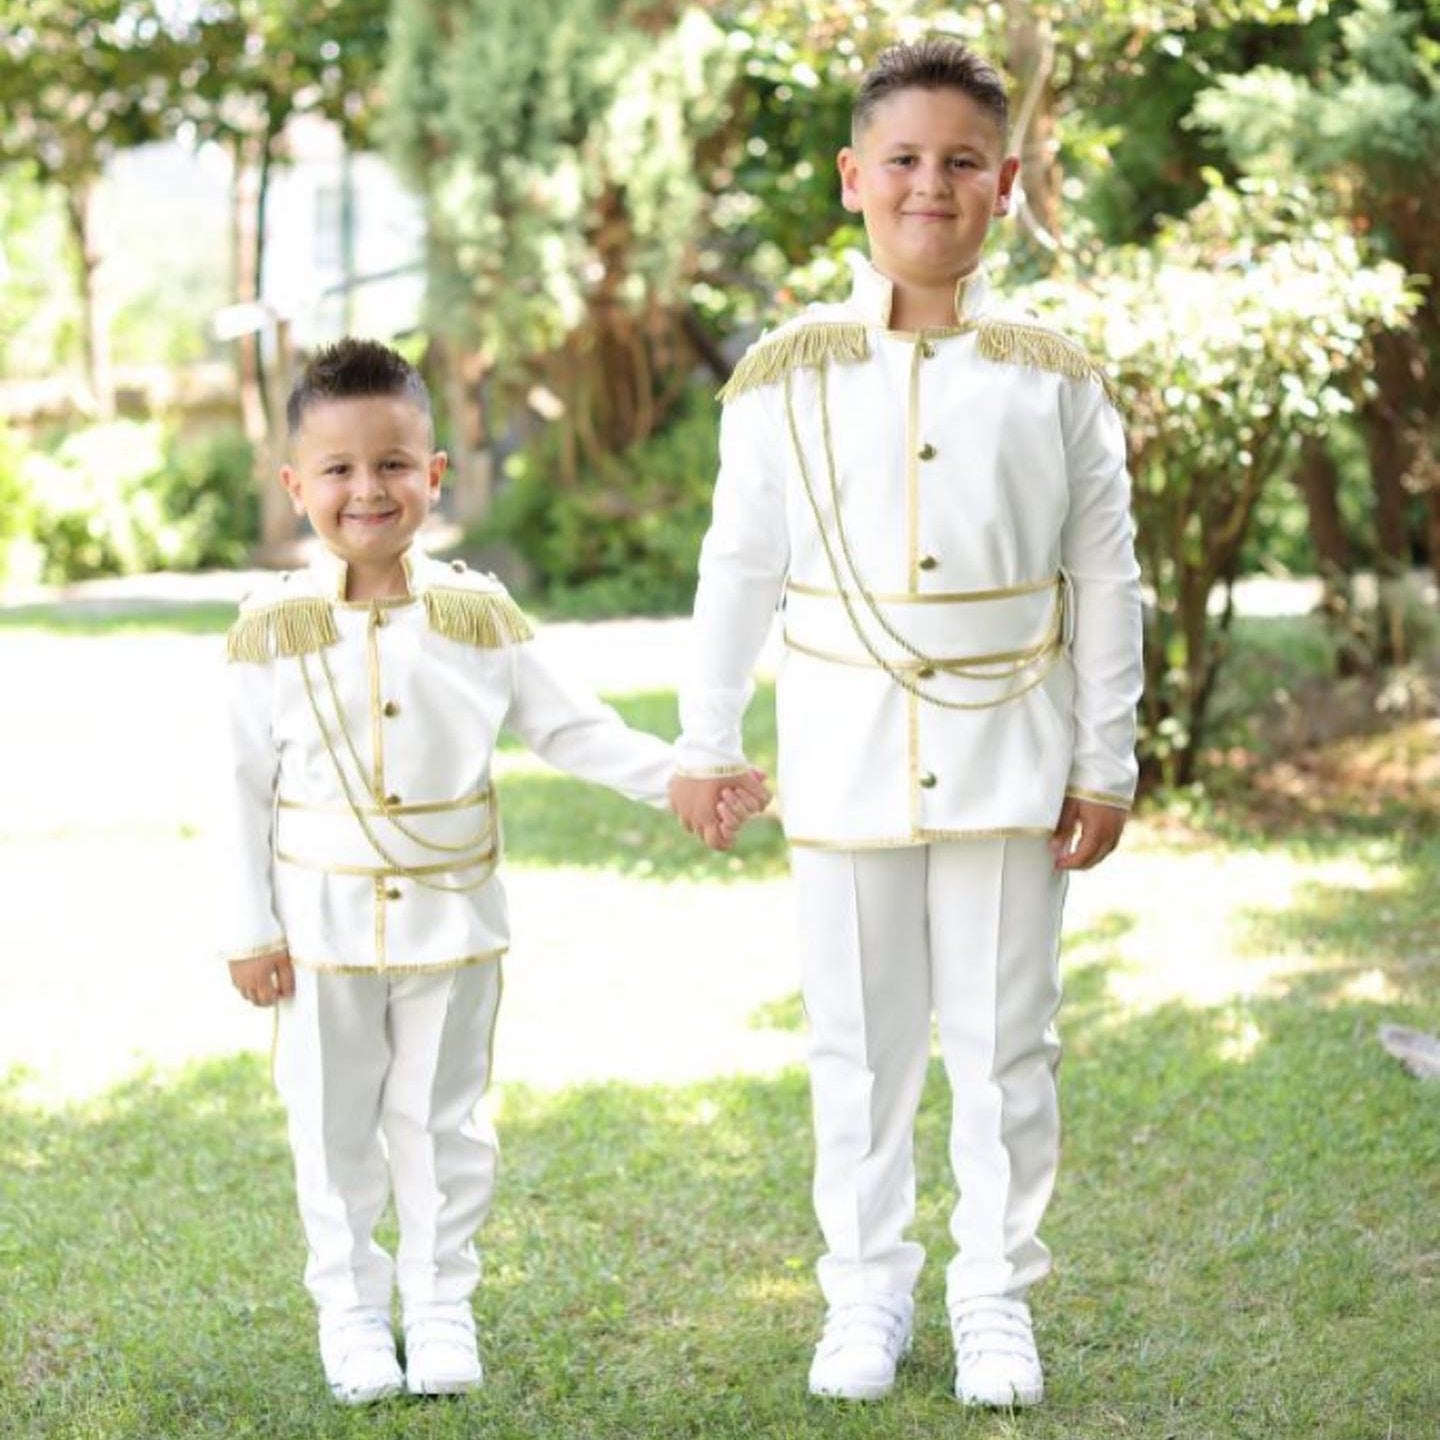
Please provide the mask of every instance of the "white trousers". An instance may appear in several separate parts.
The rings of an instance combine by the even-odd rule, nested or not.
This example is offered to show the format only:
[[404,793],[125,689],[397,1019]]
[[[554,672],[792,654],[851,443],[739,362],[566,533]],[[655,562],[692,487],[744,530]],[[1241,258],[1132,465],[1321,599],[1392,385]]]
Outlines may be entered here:
[[[319,1307],[373,1306],[388,1309],[396,1280],[404,1305],[468,1300],[480,1275],[473,1239],[490,1206],[498,1158],[497,1141],[484,1099],[490,1076],[491,1039],[501,990],[500,964],[493,962],[430,974],[330,974],[295,968],[295,997],[279,1006],[274,1081],[287,1110],[300,1213],[309,1251],[304,1283]],[[374,1241],[374,1228],[392,1194],[401,1236],[395,1261]]]
[[948,1304],[979,1296],[1020,1296],[1049,1270],[1049,1253],[1036,1233],[1053,1189],[1060,1140],[1055,1072],[1060,1052],[1054,1022],[1060,999],[1058,947],[1065,886],[1043,837],[952,841],[890,850],[835,852],[796,848],[793,863],[800,909],[803,995],[810,1027],[810,1069],[816,1144],[814,1202],[826,1249],[818,1267],[819,1282],[830,1305],[874,1291],[911,1293],[925,1256],[922,1246],[905,1238],[915,1212],[914,1123],[928,1065],[932,1009],[952,1097],[949,1159],[960,1193],[949,1224],[957,1252],[946,1270]]

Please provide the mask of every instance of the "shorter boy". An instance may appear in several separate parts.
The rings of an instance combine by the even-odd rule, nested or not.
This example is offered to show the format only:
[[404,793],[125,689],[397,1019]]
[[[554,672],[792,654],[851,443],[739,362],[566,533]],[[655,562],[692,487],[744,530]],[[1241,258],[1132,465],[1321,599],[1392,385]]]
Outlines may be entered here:
[[[430,403],[420,375],[398,354],[374,342],[344,340],[314,357],[293,389],[287,409],[291,454],[280,478],[323,545],[308,569],[276,577],[247,599],[229,637],[223,948],[237,989],[257,1006],[278,1005],[274,1080],[285,1104],[324,1370],[333,1395],[345,1403],[469,1390],[483,1381],[470,1301],[480,1270],[472,1239],[491,1202],[498,1147],[484,1101],[509,926],[497,866],[502,844],[490,763],[502,725],[552,764],[647,803],[662,805],[673,768],[671,746],[627,727],[613,711],[553,673],[539,653],[525,618],[497,580],[427,557],[411,543],[438,496],[447,457],[434,449]],[[699,831],[722,849],[767,797],[759,775],[743,774]],[[393,1194],[401,1237],[394,1261],[372,1238],[388,1194]],[[402,1376],[391,1329],[392,1283],[398,1283],[406,1343]]]

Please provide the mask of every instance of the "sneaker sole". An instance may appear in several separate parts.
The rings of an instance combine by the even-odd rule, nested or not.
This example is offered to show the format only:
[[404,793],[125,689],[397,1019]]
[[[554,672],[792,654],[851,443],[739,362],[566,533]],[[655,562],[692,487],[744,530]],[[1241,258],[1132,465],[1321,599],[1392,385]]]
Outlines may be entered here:
[[1011,1397],[1007,1399],[998,1399],[981,1396],[972,1396],[956,1391],[956,1398],[963,1405],[969,1408],[980,1408],[1006,1410],[1032,1407],[1041,1403],[1043,1396],[1043,1388],[1031,1390],[1017,1390],[1012,1388]]
[[894,1388],[893,1382],[843,1387],[825,1388],[809,1387],[809,1394],[813,1397],[821,1399],[864,1402],[882,1399],[889,1395]]
[[355,1390],[348,1390],[341,1387],[331,1387],[332,1396],[340,1403],[350,1406],[361,1406],[373,1404],[402,1394],[403,1385],[399,1380],[382,1385]]
[[416,1397],[459,1395],[480,1389],[483,1384],[483,1376],[472,1379],[425,1381],[415,1384],[406,1383],[406,1393]]

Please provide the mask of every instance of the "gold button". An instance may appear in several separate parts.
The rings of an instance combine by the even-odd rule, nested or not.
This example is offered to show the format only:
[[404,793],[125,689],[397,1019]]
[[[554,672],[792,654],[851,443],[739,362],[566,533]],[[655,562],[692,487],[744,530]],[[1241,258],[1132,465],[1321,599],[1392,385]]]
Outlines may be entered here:
[[935,347],[930,342],[922,342],[920,346],[920,352],[923,358],[929,359],[934,357],[936,353]]
[[385,805],[393,807],[401,805],[401,797],[395,793],[390,793],[385,796]]
[[918,778],[918,783],[920,787],[928,789],[936,787],[937,781],[937,777],[932,773],[927,771],[920,774]]
[[463,560],[457,559],[451,562],[451,569],[456,573],[464,573],[467,567]]
[[383,715],[387,718],[393,718],[399,714],[400,707],[397,702],[390,700],[385,702],[382,708]]
[[919,457],[922,461],[928,461],[934,459],[938,452],[935,447],[931,444],[927,442],[920,449],[918,453]]
[[938,561],[933,555],[927,555],[920,557],[918,563],[918,568],[924,571],[930,571],[936,568]]
[[934,677],[936,673],[934,667],[927,665],[922,665],[917,671],[918,678],[923,679],[930,679]]
[[402,892],[398,887],[393,885],[386,888],[384,893],[387,900],[396,901],[401,897]]

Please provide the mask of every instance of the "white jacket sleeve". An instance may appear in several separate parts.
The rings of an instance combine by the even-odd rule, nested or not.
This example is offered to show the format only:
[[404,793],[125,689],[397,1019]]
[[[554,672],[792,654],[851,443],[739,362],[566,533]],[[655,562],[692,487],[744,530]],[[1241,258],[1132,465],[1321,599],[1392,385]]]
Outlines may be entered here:
[[225,666],[225,756],[220,781],[216,843],[220,922],[219,951],[226,961],[249,958],[285,947],[286,937],[275,908],[272,839],[273,810],[278,772],[278,756],[272,732],[273,665],[233,662]]
[[682,732],[676,748],[681,773],[694,776],[729,774],[746,768],[740,725],[753,691],[752,672],[770,629],[789,563],[783,459],[787,443],[776,414],[778,397],[774,386],[744,393],[725,406],[720,426],[720,466],[713,498],[712,521],[702,545],[689,645],[690,655],[678,702]]
[[675,767],[673,746],[653,734],[633,729],[611,708],[586,689],[561,678],[546,659],[543,640],[528,640],[512,646],[514,693],[505,723],[536,755],[563,771],[608,787],[630,798],[660,808],[667,806],[667,787]]
[[1143,683],[1140,571],[1135,555],[1125,443],[1119,418],[1095,381],[1077,381],[1066,387],[1064,419],[1070,502],[1061,537],[1061,562],[1071,581],[1074,605],[1072,655],[1076,677],[1075,744],[1067,794],[1126,808],[1133,802],[1138,772],[1135,753],[1136,709]]

